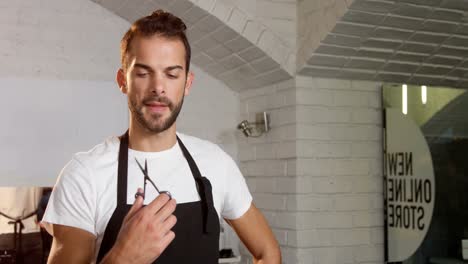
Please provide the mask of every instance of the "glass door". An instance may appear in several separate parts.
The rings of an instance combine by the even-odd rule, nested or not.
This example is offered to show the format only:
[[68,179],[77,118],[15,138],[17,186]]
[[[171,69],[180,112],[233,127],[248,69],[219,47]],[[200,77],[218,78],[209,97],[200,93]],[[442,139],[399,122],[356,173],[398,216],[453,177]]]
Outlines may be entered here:
[[[441,87],[419,86],[396,84],[384,84],[383,89],[383,105],[386,110],[384,150],[386,150],[384,164],[386,207],[386,255],[388,262],[411,264],[431,263],[436,264],[455,264],[468,263],[468,123],[468,94],[466,90]],[[419,163],[422,156],[406,149],[415,141],[409,138],[411,133],[404,131],[405,125],[398,121],[388,120],[390,112],[398,112],[397,119],[412,123],[420,131],[429,152],[430,163]],[[404,253],[401,259],[393,258],[404,251],[404,247],[396,248],[396,245],[404,245],[410,240],[418,241],[415,237],[422,234],[422,238],[411,252]],[[428,190],[424,179],[427,175],[431,165],[433,173],[433,189]],[[432,210],[425,209],[426,216],[417,208],[425,206],[432,202]],[[403,151],[395,151],[390,144],[399,144]],[[414,231],[425,224],[429,225],[424,232]],[[430,217],[425,223],[422,217]],[[417,198],[421,203],[414,202]]]

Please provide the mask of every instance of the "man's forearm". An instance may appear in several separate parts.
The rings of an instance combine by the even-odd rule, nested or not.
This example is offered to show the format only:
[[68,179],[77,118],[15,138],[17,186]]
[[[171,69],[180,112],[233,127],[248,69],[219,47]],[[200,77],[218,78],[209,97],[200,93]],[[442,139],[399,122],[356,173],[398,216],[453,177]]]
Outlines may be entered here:
[[124,250],[116,245],[114,245],[107,253],[103,258],[99,264],[122,264],[131,263],[135,261],[134,259],[128,259],[127,254],[124,254]]
[[103,258],[99,264],[118,264],[120,259],[118,255],[119,254],[117,254],[111,250],[112,251],[109,251],[107,255]]

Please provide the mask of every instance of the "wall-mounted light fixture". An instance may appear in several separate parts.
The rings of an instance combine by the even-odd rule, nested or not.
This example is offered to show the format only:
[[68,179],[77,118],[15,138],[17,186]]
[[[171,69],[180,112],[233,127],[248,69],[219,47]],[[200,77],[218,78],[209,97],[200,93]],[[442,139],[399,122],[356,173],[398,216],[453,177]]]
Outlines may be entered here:
[[256,116],[256,121],[254,122],[250,122],[246,120],[244,120],[240,123],[238,124],[237,128],[242,131],[245,136],[248,137],[258,137],[267,132],[270,130],[270,125],[269,114],[265,112],[261,112],[263,113],[257,113]]

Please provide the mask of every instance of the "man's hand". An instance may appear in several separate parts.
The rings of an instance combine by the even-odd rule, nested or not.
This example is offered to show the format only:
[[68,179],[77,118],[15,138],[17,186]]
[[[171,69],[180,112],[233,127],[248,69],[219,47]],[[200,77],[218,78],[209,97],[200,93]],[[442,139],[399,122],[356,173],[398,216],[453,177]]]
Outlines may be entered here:
[[[170,230],[176,224],[176,218],[173,214],[176,207],[176,201],[172,199],[166,194],[161,194],[149,204],[143,208],[143,198],[138,195],[130,210],[124,219],[116,241],[113,247],[108,253],[101,263],[152,263],[158,258],[175,237],[175,233]],[[140,188],[137,192],[143,192]]]

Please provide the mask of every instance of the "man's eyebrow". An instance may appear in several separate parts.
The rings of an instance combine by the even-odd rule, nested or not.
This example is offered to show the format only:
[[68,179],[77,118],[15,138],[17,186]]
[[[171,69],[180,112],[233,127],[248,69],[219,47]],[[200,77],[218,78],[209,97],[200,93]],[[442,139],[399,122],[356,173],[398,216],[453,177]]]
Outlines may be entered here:
[[142,68],[148,71],[153,72],[155,71],[149,66],[144,64],[139,63],[135,63],[134,66],[134,68]]
[[175,66],[170,66],[166,68],[166,71],[171,71],[177,69],[183,70],[184,68],[180,65],[173,65]]

